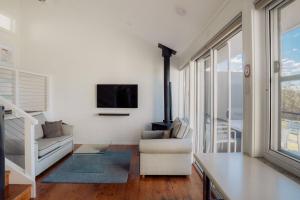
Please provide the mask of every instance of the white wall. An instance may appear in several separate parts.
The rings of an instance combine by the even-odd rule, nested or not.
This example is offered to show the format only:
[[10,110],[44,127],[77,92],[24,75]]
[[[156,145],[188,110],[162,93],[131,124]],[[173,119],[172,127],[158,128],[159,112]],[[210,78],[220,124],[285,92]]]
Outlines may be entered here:
[[0,45],[11,49],[14,51],[14,55],[13,60],[15,66],[19,64],[19,59],[20,55],[19,48],[19,37],[20,31],[19,27],[20,23],[20,1],[18,0],[0,0],[0,15],[2,15],[9,18],[14,25],[13,30],[9,31],[0,27]]
[[184,52],[180,54],[180,56],[177,60],[179,68],[182,68],[187,63],[188,63],[192,56],[194,56],[197,52],[199,50],[212,38],[229,22],[239,13],[242,12],[243,8],[243,1],[248,1],[246,0],[228,0],[226,4],[217,13],[214,18],[210,19],[209,18],[210,22],[207,27],[205,27],[204,31],[200,32],[198,37],[194,40]]
[[[100,19],[90,13],[81,11],[78,5],[55,1],[44,4],[34,0],[22,2],[22,8],[21,68],[39,73],[47,74],[51,76],[50,98],[51,118],[57,120],[61,119],[75,126],[75,143],[104,143],[111,142],[119,144],[134,144],[138,142],[141,132],[150,122],[163,120],[163,62],[160,50],[155,46],[121,29],[115,29],[113,25],[107,24],[104,19]],[[130,83],[139,85],[139,109],[96,109],[96,85],[100,83]],[[96,115],[100,112],[129,112],[131,117],[100,117]],[[173,82],[174,100],[173,107],[177,108],[176,96],[177,90],[177,83]],[[178,72],[173,67],[171,77],[176,78]],[[178,115],[175,108],[174,116]]]

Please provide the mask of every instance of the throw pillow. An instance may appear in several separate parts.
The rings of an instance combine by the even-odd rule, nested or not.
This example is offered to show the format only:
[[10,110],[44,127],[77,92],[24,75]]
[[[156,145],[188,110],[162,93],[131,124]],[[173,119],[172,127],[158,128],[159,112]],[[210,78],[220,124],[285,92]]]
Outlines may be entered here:
[[179,118],[176,118],[173,123],[173,126],[171,136],[172,138],[176,138],[177,135],[180,129],[182,122]]
[[62,121],[51,122],[47,122],[47,120],[43,126],[42,124],[42,127],[45,138],[53,138],[62,136],[63,134]]
[[187,123],[183,121],[182,120],[182,124],[179,131],[178,130],[178,135],[177,133],[176,138],[182,139],[182,137],[183,139],[185,135],[188,128],[189,128]]

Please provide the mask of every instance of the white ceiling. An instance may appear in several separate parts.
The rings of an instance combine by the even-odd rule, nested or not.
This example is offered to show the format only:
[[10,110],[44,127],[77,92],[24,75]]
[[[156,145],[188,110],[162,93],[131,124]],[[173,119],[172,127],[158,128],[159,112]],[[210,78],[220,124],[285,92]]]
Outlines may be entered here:
[[[223,7],[227,0],[87,0],[48,0],[44,3],[56,9],[60,7],[65,9],[68,5],[68,10],[72,9],[77,16],[78,17],[90,18],[92,20],[97,20],[101,23],[105,23],[106,26],[122,29],[126,29],[137,36],[153,44],[162,43],[179,52],[179,54],[190,45],[193,40],[197,37],[219,10]],[[178,10],[186,15],[181,16],[175,11]],[[86,13],[90,14],[87,16]]]

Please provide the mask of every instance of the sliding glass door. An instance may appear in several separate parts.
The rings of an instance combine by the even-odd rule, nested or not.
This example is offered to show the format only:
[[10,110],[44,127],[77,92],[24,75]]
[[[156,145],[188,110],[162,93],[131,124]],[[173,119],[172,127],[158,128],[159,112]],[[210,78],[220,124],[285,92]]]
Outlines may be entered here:
[[243,113],[243,78],[242,55],[242,32],[239,32],[229,39],[223,42],[215,48],[210,50],[207,54],[197,60],[197,113],[196,117],[198,126],[197,130],[200,134],[199,141],[201,147],[200,152],[240,152],[242,148]]
[[214,140],[214,152],[237,152],[241,151],[241,147],[243,123],[243,79],[242,56],[242,33],[240,32],[224,43],[214,51],[214,56],[216,63],[215,67],[214,80],[214,133],[215,131]]

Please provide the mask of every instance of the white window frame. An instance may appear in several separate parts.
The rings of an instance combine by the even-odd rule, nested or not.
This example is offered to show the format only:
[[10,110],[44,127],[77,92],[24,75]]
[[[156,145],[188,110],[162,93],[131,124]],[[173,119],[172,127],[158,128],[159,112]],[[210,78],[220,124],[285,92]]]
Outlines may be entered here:
[[[273,112],[276,114],[278,111],[278,103],[274,102],[274,97],[278,96],[278,88],[271,87],[275,83],[279,83],[275,80],[278,79],[278,72],[277,75],[272,72],[272,69],[274,69],[275,61],[279,59],[278,51],[279,47],[278,40],[275,43],[272,37],[277,37],[278,31],[273,28],[276,27],[277,29],[278,18],[274,19],[271,23],[271,12],[277,12],[274,9],[281,7],[288,4],[294,0],[279,0],[266,7],[266,39],[267,59],[267,63],[268,73],[266,74],[267,86],[267,97],[266,95],[267,103],[267,111],[268,115],[267,124],[268,124],[265,136],[265,144],[264,157],[275,164],[300,177],[300,161],[295,158],[290,156],[287,154],[271,149],[271,135],[275,133],[272,131],[278,131],[278,127],[272,126],[278,120],[273,117],[271,117]],[[270,101],[272,97],[273,101]],[[277,140],[279,138],[276,136]]]
[[[8,67],[0,66],[0,68],[14,72],[15,75],[14,80],[14,96],[13,103],[18,106],[20,106],[20,100],[19,89],[20,85],[19,80],[19,73],[25,73],[40,76],[45,78],[46,80],[46,89],[45,110],[36,112],[38,113],[43,112],[47,112],[49,111],[50,103],[49,105],[50,99],[50,76],[48,75],[37,73],[32,72],[24,70],[20,70],[13,68]],[[30,113],[33,115],[36,113]]]
[[213,50],[209,50],[209,51],[194,61],[194,62],[196,66],[196,76],[195,80],[196,96],[195,94],[196,108],[197,112],[195,114],[196,123],[197,139],[196,143],[197,147],[197,152],[207,153],[212,151],[212,146],[213,140],[212,136],[214,135],[211,132],[211,139],[210,137],[211,144],[209,149],[206,149],[206,147],[204,147],[204,141],[205,125],[206,127],[205,120],[205,87],[206,85],[199,84],[205,82],[205,61],[209,59],[210,65],[210,90],[210,115],[210,130],[213,130],[213,122],[212,115],[213,117],[212,111],[213,113],[212,98],[213,93],[212,90],[213,90],[212,85],[212,79],[213,75],[212,70],[212,65],[213,59],[211,55],[212,51]]

